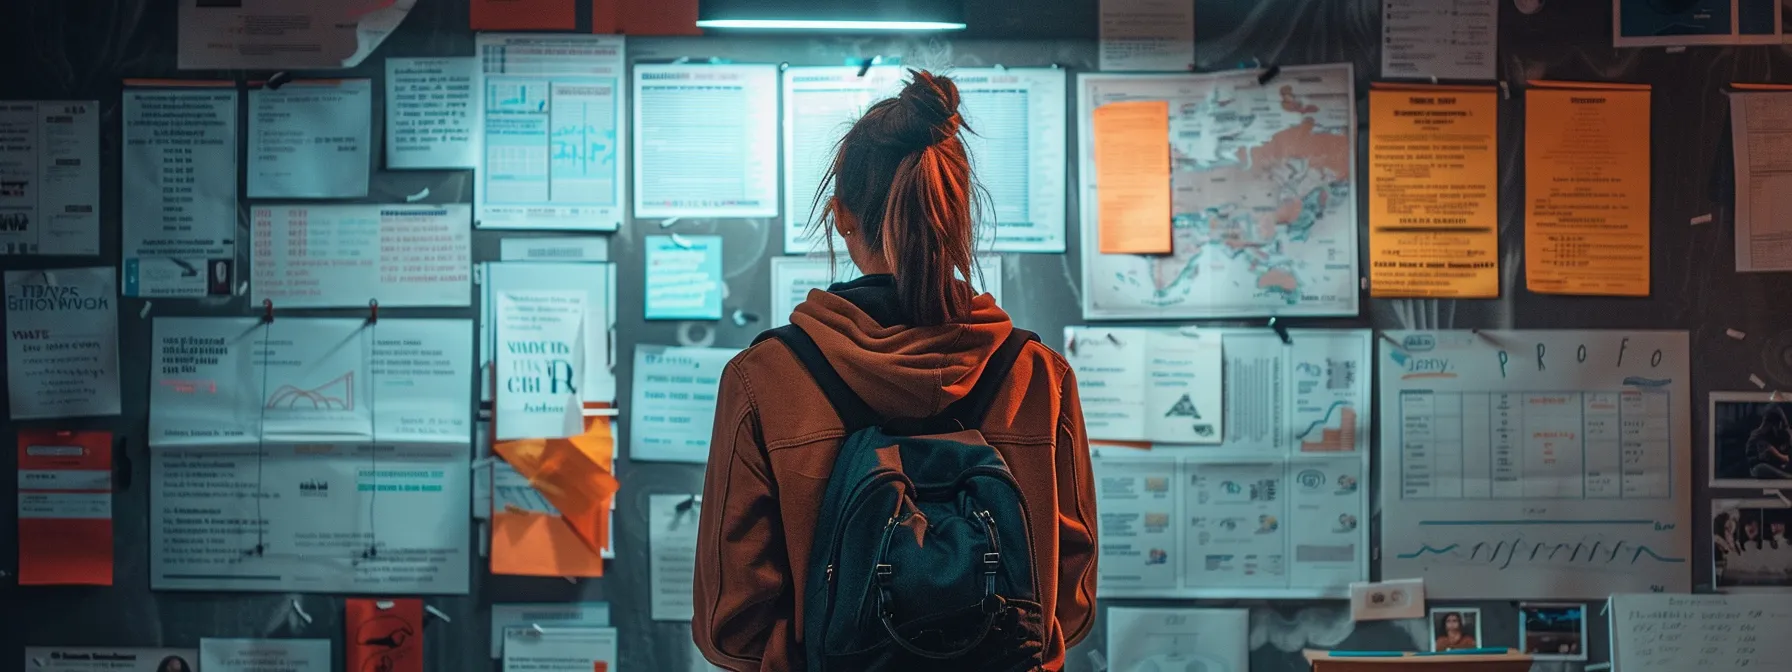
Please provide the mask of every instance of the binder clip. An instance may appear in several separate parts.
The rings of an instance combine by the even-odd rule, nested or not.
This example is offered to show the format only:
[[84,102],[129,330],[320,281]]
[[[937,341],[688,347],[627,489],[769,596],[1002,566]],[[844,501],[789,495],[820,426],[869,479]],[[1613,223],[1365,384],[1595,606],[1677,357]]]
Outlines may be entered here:
[[1275,333],[1285,345],[1292,345],[1292,340],[1287,327],[1276,318],[1273,317],[1268,320],[1268,327],[1275,332]]
[[1271,64],[1257,76],[1257,80],[1260,86],[1264,86],[1274,79],[1280,74],[1281,70],[1280,66],[1275,64]]
[[693,507],[702,505],[702,496],[693,494],[689,498],[678,504],[675,508],[675,513],[682,514],[689,512]]
[[274,306],[271,299],[264,299],[262,303],[264,309],[262,323],[271,323],[275,320],[274,313]]

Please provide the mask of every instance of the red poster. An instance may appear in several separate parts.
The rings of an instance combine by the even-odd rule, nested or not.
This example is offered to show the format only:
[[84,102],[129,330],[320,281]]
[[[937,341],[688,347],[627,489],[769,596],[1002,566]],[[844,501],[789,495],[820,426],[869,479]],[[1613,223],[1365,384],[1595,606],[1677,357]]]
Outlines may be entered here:
[[113,585],[112,461],[110,432],[69,432],[46,430],[21,430],[18,436],[19,584],[26,585]]
[[422,641],[424,610],[421,599],[356,599],[347,599],[345,606],[347,672],[420,672],[424,671]]
[[576,29],[575,0],[471,0],[470,27],[477,31],[526,30],[571,30]]

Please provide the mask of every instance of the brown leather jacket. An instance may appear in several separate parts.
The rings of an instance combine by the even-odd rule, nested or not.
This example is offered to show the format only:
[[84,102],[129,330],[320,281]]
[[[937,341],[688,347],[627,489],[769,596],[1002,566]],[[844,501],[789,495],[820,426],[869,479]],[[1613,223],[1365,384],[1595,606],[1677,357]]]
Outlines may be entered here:
[[[738,672],[803,670],[803,591],[815,524],[832,467],[845,433],[826,398],[788,348],[774,338],[737,355],[722,375],[701,515],[695,574],[693,636],[706,658],[715,665]],[[1056,615],[1046,646],[1047,670],[1060,670],[1065,650],[1082,639],[1092,627],[1096,577],[1096,515],[1088,449],[1075,380],[1064,358],[1035,342],[1024,350],[982,428],[985,438],[1001,453],[1020,485],[1032,518],[1036,576],[1046,589],[1040,597],[1046,613]],[[929,417],[970,392],[988,357],[1013,330],[1009,318],[988,295],[978,296],[967,323],[915,328],[899,325],[888,276],[872,276],[810,294],[791,319],[816,341],[843,379],[884,417]]]

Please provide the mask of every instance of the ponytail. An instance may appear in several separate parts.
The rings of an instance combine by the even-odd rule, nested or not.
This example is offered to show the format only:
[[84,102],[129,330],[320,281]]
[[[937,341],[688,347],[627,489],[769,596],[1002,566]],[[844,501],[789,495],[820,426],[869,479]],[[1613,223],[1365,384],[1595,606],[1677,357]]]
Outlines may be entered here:
[[[928,326],[965,321],[970,314],[973,291],[962,278],[971,278],[975,242],[974,217],[976,196],[967,153],[960,136],[963,123],[958,111],[960,96],[952,80],[923,71],[911,71],[913,77],[898,97],[876,103],[843,138],[821,193],[831,185],[838,204],[856,217],[871,249],[881,253],[893,272],[898,302],[911,326]],[[826,227],[825,217],[816,226]]]

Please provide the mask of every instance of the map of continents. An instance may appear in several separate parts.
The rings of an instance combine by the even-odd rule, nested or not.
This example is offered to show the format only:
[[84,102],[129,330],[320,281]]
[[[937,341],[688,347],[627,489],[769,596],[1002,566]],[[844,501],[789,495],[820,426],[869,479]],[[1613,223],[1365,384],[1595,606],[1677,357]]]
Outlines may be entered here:
[[1266,85],[1257,84],[1255,73],[1120,80],[1100,91],[1097,100],[1170,99],[1170,146],[1172,154],[1173,253],[1160,256],[1086,254],[1088,317],[1181,318],[1282,315],[1356,315],[1358,283],[1352,72],[1348,65],[1288,68]]

